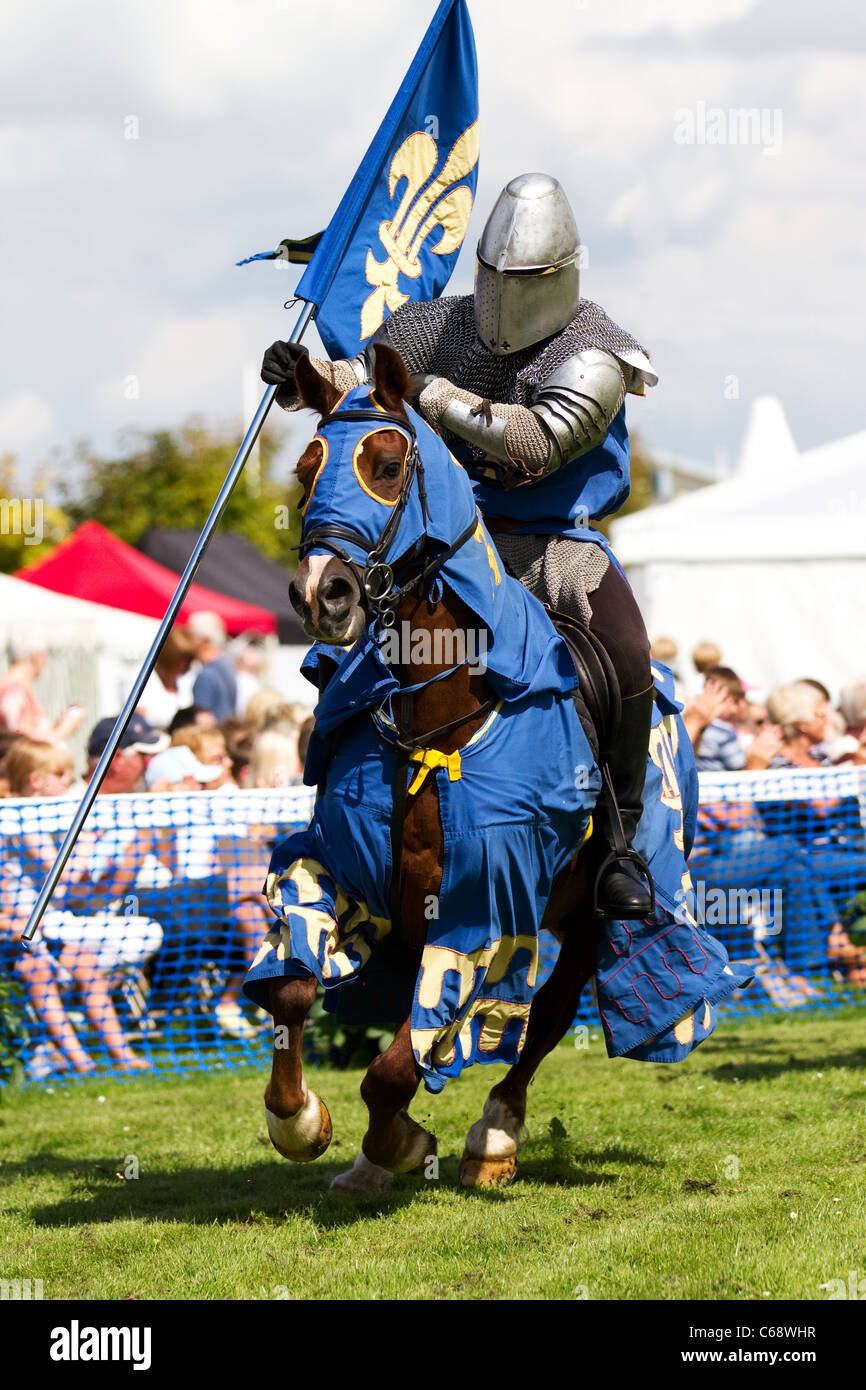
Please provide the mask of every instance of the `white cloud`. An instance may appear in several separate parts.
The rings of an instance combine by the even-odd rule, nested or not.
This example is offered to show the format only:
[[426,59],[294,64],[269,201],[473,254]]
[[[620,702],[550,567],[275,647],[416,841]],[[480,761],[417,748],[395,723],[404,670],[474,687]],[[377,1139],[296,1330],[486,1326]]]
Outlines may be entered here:
[[43,443],[49,438],[54,426],[54,416],[50,405],[39,394],[29,390],[19,390],[0,400],[0,453],[18,453],[34,445]]
[[[84,435],[101,440],[122,423],[173,424],[192,408],[219,417],[240,409],[240,368],[292,322],[281,308],[297,277],[268,265],[234,269],[240,256],[325,226],[394,92],[432,11],[428,1],[332,0],[326,10],[285,0],[96,0],[84,9],[53,0],[0,12],[0,183],[7,187],[0,279],[8,325],[0,351],[0,372],[11,398],[50,396],[58,443]],[[861,7],[853,0],[700,0],[546,0],[543,7],[470,0],[481,68],[482,144],[478,200],[452,290],[470,290],[474,244],[489,207],[505,180],[524,169],[547,168],[564,181],[592,255],[583,288],[648,345],[661,370],[661,387],[634,408],[651,438],[670,449],[711,458],[720,442],[735,448],[747,394],[781,393],[803,445],[862,426],[858,356],[866,226],[861,95],[866,78]],[[674,141],[675,111],[698,104],[782,109],[783,145],[774,159],[753,147],[682,147]],[[741,377],[744,405],[725,400],[719,382],[732,372]],[[122,396],[125,376],[140,376],[139,401]],[[128,115],[140,119],[139,139],[125,139]],[[30,439],[38,451],[50,426]]]
[[255,357],[257,346],[262,342],[263,314],[256,304],[241,304],[197,313],[161,313],[147,325],[139,340],[128,339],[111,372],[101,378],[93,390],[93,402],[100,415],[118,428],[134,425],[148,427],[183,418],[187,414],[212,412],[223,420],[236,416],[240,425],[242,402],[241,374],[244,363]]

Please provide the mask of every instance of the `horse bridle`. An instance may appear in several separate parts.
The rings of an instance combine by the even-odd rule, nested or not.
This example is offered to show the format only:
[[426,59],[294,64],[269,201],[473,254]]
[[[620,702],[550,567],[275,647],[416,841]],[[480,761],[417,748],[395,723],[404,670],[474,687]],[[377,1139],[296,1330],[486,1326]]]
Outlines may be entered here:
[[[395,427],[410,437],[398,499],[380,535],[372,546],[360,532],[336,522],[313,527],[297,548],[301,561],[314,549],[326,549],[350,567],[360,581],[368,609],[372,609],[375,623],[383,630],[394,625],[398,603],[414,590],[423,595],[425,585],[478,529],[477,514],[456,540],[424,565],[420,572],[400,584],[386,555],[396,535],[408,501],[413,482],[417,479],[424,529],[423,535],[400,560],[410,564],[424,555],[429,538],[426,525],[430,519],[423,465],[418,447],[415,428],[409,418],[381,410],[351,409],[321,416],[318,431],[335,421],[372,421],[386,428]],[[412,735],[414,691],[401,690],[395,739],[387,739],[395,749],[395,779],[391,824],[391,888],[388,907],[393,930],[399,931],[401,914],[401,875],[407,796],[407,774],[411,749],[426,746],[471,720],[487,717],[496,702],[489,698],[467,714],[422,735]],[[348,540],[368,556],[363,571],[339,542]],[[376,720],[372,722],[381,737],[385,737]]]
[[[473,534],[478,524],[476,515],[453,543],[430,560],[420,572],[402,584],[397,583],[393,563],[388,563],[387,554],[397,533],[408,502],[413,482],[417,481],[425,532],[401,560],[410,564],[424,554],[428,540],[427,524],[430,519],[423,463],[418,447],[416,431],[409,417],[373,409],[352,409],[330,413],[320,418],[317,433],[334,421],[372,421],[386,428],[397,428],[410,438],[400,490],[394,506],[378,538],[371,546],[366,538],[353,528],[337,523],[323,524],[313,528],[296,548],[302,561],[314,548],[328,550],[351,568],[358,578],[366,602],[380,628],[393,627],[398,603],[414,590],[422,591],[427,580],[435,577],[440,569]],[[339,541],[350,541],[368,556],[362,570]]]

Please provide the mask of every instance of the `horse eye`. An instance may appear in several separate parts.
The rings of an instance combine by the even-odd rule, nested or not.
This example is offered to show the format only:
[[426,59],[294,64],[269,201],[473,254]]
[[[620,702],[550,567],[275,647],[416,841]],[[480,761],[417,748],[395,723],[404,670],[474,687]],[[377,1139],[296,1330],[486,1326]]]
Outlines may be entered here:
[[400,462],[393,460],[383,464],[382,476],[388,481],[395,480],[400,476],[402,465]]

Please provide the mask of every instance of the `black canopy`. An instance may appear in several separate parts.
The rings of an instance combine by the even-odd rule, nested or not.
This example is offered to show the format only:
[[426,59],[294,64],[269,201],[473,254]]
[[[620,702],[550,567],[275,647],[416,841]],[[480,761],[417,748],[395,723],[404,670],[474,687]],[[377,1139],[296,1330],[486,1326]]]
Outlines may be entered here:
[[[219,592],[260,606],[273,612],[277,619],[280,643],[309,646],[309,640],[288,599],[289,574],[277,563],[264,556],[243,537],[230,533],[218,533],[210,541],[196,573],[196,582]],[[183,571],[198,538],[196,531],[150,528],[138,542],[138,549],[147,556],[179,574]]]

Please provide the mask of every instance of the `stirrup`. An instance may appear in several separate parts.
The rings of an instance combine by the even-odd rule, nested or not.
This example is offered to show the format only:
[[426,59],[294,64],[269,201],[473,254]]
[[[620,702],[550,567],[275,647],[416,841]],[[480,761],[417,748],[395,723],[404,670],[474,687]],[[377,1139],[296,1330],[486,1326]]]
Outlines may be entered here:
[[642,856],[632,848],[628,847],[621,851],[613,850],[603,859],[597,870],[594,878],[592,907],[593,917],[597,920],[603,921],[608,919],[608,915],[599,905],[599,887],[605,871],[612,864],[617,864],[627,861],[634,865],[645,880],[650,899],[650,907],[647,917],[652,919],[656,918],[656,900],[653,877],[648,865]]

